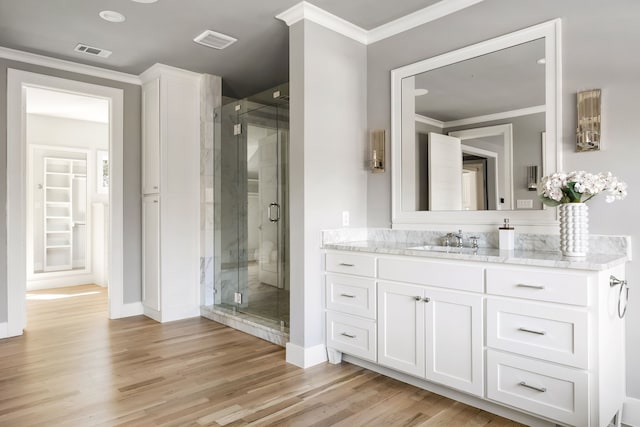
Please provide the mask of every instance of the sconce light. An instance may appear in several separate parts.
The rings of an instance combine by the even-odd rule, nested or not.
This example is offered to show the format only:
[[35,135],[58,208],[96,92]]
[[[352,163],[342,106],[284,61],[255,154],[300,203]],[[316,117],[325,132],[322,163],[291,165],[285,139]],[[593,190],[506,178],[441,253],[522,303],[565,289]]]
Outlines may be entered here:
[[384,172],[385,168],[385,154],[386,130],[372,130],[370,138],[370,155],[369,166],[372,173],[379,173]]
[[580,152],[600,150],[601,138],[601,89],[595,89],[579,92],[577,96],[577,140],[576,151]]
[[530,191],[536,191],[537,189],[538,171],[538,166],[536,165],[529,165],[531,166],[527,166],[527,189]]

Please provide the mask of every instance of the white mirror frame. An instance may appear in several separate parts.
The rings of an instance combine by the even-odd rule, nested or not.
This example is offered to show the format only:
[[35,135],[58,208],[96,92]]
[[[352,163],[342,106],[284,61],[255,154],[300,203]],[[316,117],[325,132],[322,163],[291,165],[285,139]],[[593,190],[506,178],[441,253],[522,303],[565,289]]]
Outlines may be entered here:
[[562,164],[561,157],[562,126],[561,101],[562,90],[561,53],[561,25],[560,18],[427,59],[392,70],[391,75],[391,118],[392,136],[391,140],[392,168],[392,227],[398,229],[413,229],[445,225],[459,226],[463,224],[482,226],[501,224],[505,216],[509,217],[512,224],[536,227],[557,226],[557,208],[546,208],[542,210],[478,211],[402,211],[402,166],[415,167],[415,159],[406,159],[402,162],[402,89],[402,79],[431,70],[541,38],[545,38],[545,117],[546,141],[543,153],[544,159],[543,175],[557,171]]

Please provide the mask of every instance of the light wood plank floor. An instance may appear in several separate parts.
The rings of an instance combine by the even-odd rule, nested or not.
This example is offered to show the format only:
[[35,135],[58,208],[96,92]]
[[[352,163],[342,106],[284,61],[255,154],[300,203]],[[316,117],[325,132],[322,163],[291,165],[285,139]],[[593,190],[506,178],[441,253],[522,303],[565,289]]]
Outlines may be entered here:
[[304,370],[285,363],[282,348],[205,319],[193,319],[161,325],[142,316],[112,321],[107,319],[105,290],[94,285],[52,290],[30,292],[28,302],[28,326],[24,336],[0,341],[0,426],[9,426],[258,426],[515,426],[519,424],[402,383],[347,363],[336,366],[325,364]]

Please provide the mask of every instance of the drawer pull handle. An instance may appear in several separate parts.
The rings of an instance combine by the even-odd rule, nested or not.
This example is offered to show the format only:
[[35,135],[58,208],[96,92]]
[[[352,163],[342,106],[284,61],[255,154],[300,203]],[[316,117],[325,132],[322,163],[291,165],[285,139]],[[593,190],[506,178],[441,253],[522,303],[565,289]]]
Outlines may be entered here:
[[339,266],[350,267],[354,267],[355,265],[356,264],[346,263],[339,263]]
[[414,299],[416,301],[421,301],[422,299],[422,297],[420,296],[415,296]]
[[339,295],[342,297],[351,298],[355,298],[355,295],[352,295],[343,293]]
[[426,297],[422,300],[426,303],[429,303],[430,302],[430,298],[429,297]]
[[345,332],[344,332],[342,333],[341,334],[341,335],[346,337],[349,338],[356,338],[356,335],[352,335]]
[[521,284],[517,284],[516,287],[530,288],[531,289],[543,290],[546,288],[543,286],[535,285]]
[[543,387],[538,387],[530,385],[523,381],[517,384],[520,385],[520,386],[534,390],[543,393],[547,391],[547,389]]
[[519,331],[530,333],[540,335],[546,335],[546,332],[544,331],[538,331],[529,329],[522,327],[518,328]]

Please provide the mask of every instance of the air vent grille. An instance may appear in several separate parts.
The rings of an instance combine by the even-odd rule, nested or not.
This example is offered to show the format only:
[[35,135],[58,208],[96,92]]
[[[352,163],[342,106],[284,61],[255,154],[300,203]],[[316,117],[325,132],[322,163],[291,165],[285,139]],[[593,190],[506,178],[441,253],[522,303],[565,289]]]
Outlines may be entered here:
[[216,49],[223,49],[227,47],[237,41],[237,39],[227,35],[215,32],[211,30],[206,30],[201,34],[194,39],[194,42],[198,43],[205,46]]
[[82,53],[93,56],[96,56],[104,58],[108,58],[112,53],[112,52],[108,50],[90,46],[83,44],[78,44],[74,49],[74,51]]

